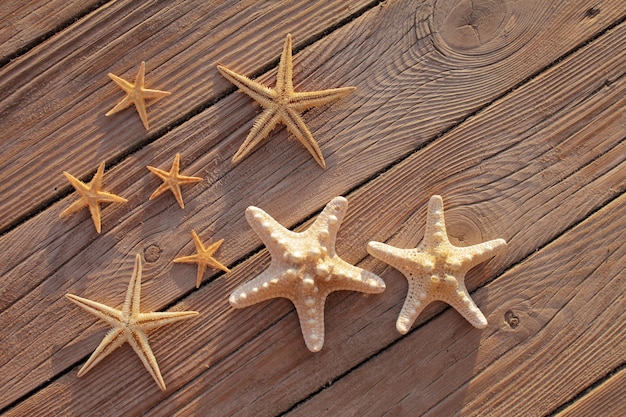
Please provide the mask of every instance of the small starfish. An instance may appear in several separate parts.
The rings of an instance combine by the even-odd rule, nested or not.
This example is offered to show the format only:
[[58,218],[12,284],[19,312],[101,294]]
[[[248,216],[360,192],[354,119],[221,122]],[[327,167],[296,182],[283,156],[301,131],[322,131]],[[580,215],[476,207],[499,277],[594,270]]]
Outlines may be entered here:
[[184,204],[180,188],[181,185],[202,181],[202,178],[179,175],[180,155],[178,152],[176,155],[170,171],[168,172],[151,166],[147,166],[148,169],[163,180],[163,183],[152,194],[149,198],[151,200],[155,198],[164,192],[169,189],[174,195],[180,207],[184,210]]
[[243,92],[251,97],[265,109],[256,120],[246,139],[232,159],[235,164],[244,158],[280,123],[286,125],[288,130],[300,141],[313,156],[317,163],[324,168],[326,166],[321,150],[304,122],[301,113],[308,109],[335,101],[354,91],[357,87],[348,87],[306,92],[294,92],[292,76],[293,65],[292,56],[292,44],[291,35],[288,34],[285,41],[278,69],[276,85],[275,89],[269,88],[242,75],[236,73],[221,65],[216,66],[220,73]]
[[305,231],[298,233],[287,230],[261,209],[251,206],[246,209],[246,219],[267,247],[272,259],[270,267],[251,281],[238,287],[229,298],[230,304],[236,308],[243,308],[262,301],[279,297],[287,298],[292,301],[299,317],[303,336],[308,349],[313,352],[321,350],[324,340],[324,306],[326,298],[332,291],[347,290],[368,293],[382,293],[386,287],[384,283],[377,275],[347,263],[336,254],[335,249],[336,236],[348,204],[344,197],[336,197],[330,201],[312,225]]
[[133,84],[109,72],[108,75],[121,89],[125,91],[127,95],[107,113],[104,115],[108,116],[118,112],[134,104],[146,130],[149,128],[145,101],[148,99],[160,99],[171,94],[170,92],[148,89],[144,89],[145,67],[145,62],[141,62],[139,70],[136,77],[135,83]]
[[106,192],[101,191],[105,163],[103,161],[99,166],[95,175],[89,184],[84,183],[65,171],[63,173],[72,185],[80,195],[80,199],[71,204],[70,206],[60,213],[60,217],[64,217],[81,209],[88,206],[97,232],[101,233],[101,214],[99,204],[104,202],[109,203],[113,202],[122,203],[128,202],[125,198]]
[[487,320],[470,297],[464,283],[465,275],[470,269],[492,257],[507,245],[505,239],[497,239],[467,247],[456,247],[449,242],[445,225],[442,197],[436,195],[431,197],[428,207],[427,221],[424,238],[416,249],[402,249],[377,242],[369,242],[367,250],[371,255],[387,263],[402,272],[407,278],[409,285],[408,294],[396,324],[397,329],[401,334],[406,334],[422,310],[432,301],[439,300],[447,303],[453,307],[476,328],[483,328],[487,326]]
[[85,364],[76,375],[80,377],[88,372],[93,367],[125,342],[129,343],[162,391],[166,389],[158,364],[148,342],[146,331],[195,316],[200,313],[193,311],[140,313],[139,309],[142,269],[140,255],[136,254],[134,269],[129,284],[122,310],[118,310],[97,302],[66,293],[66,297],[87,311],[109,324],[112,328],[107,334]]
[[224,239],[222,239],[205,247],[195,231],[192,230],[192,235],[197,253],[194,255],[177,258],[173,260],[173,262],[180,263],[198,263],[196,286],[198,289],[207,266],[221,270],[227,273],[231,271],[228,268],[215,259],[213,255],[219,248],[224,241]]

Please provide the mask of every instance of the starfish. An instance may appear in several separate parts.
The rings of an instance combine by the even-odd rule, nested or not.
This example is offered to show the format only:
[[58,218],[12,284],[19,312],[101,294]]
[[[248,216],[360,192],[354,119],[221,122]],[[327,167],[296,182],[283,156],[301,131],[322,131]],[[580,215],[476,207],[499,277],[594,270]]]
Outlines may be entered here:
[[198,289],[207,266],[221,270],[227,273],[231,271],[228,268],[215,259],[213,255],[219,248],[224,241],[224,239],[222,239],[205,247],[195,231],[192,230],[192,235],[197,253],[194,255],[177,258],[172,262],[181,263],[198,263],[196,286]]
[[249,134],[233,158],[233,163],[237,163],[244,158],[280,123],[286,125],[288,130],[299,140],[312,155],[318,164],[325,168],[325,162],[320,149],[306,125],[302,117],[302,111],[336,101],[354,91],[357,87],[348,87],[306,92],[294,92],[292,76],[293,67],[291,34],[287,34],[278,68],[276,86],[273,90],[245,76],[236,73],[221,65],[216,66],[220,73],[243,92],[251,97],[265,109],[256,120]]
[[167,312],[160,312],[140,313],[140,295],[142,268],[140,255],[136,254],[134,269],[129,284],[122,310],[115,309],[103,304],[71,294],[66,294],[66,297],[90,313],[109,324],[112,328],[107,334],[85,364],[79,371],[77,376],[81,377],[107,356],[126,342],[129,343],[161,390],[166,389],[158,364],[149,344],[146,331],[195,316],[200,313],[193,311]]
[[155,198],[164,192],[169,189],[174,195],[180,207],[184,210],[184,204],[180,188],[181,185],[197,182],[203,179],[199,177],[184,176],[179,174],[180,154],[177,153],[171,168],[169,172],[149,166],[147,168],[164,181],[152,194],[149,198],[151,200]]
[[90,211],[97,233],[101,233],[101,215],[99,203],[108,203],[115,202],[120,203],[124,203],[128,201],[121,197],[107,192],[101,191],[105,163],[103,161],[99,166],[95,175],[89,184],[84,183],[65,171],[63,173],[72,185],[80,195],[80,199],[71,204],[70,206],[60,213],[60,217],[64,217],[81,209],[87,206]]
[[455,309],[476,328],[483,328],[487,326],[487,320],[470,297],[464,282],[465,274],[473,267],[492,257],[507,245],[505,239],[497,239],[467,247],[455,247],[449,241],[445,225],[442,197],[435,195],[429,200],[425,237],[416,249],[401,249],[378,242],[369,242],[367,250],[371,255],[387,263],[400,271],[406,276],[409,285],[408,294],[396,324],[397,330],[402,334],[406,334],[422,310],[432,301],[439,300],[451,305]]
[[134,104],[146,130],[149,128],[145,101],[148,99],[160,99],[171,94],[170,92],[148,89],[144,89],[145,67],[145,62],[141,62],[134,84],[131,83],[109,72],[108,75],[121,89],[125,91],[127,95],[108,112],[104,115],[108,116],[118,112]]
[[384,282],[376,275],[348,263],[339,257],[335,251],[336,236],[348,204],[344,197],[336,197],[329,202],[315,221],[307,230],[298,233],[287,230],[261,209],[251,206],[246,209],[246,219],[268,248],[272,261],[268,269],[252,280],[236,289],[229,298],[230,304],[236,308],[242,308],[265,300],[280,297],[289,299],[294,305],[298,314],[303,335],[307,348],[313,352],[321,351],[324,340],[324,306],[326,298],[332,291],[347,290],[368,293],[382,293],[385,288]]

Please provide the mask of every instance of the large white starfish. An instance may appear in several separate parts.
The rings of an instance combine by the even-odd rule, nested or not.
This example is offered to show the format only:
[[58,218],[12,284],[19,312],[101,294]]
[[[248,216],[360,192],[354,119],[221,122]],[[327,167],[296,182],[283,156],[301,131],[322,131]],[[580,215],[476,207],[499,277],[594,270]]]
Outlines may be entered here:
[[492,257],[506,246],[505,239],[497,239],[467,247],[456,247],[449,242],[444,219],[443,202],[441,196],[435,195],[429,201],[426,227],[423,240],[416,249],[401,249],[378,242],[369,242],[368,251],[371,255],[387,263],[402,272],[407,278],[409,287],[407,296],[396,324],[397,330],[403,334],[407,333],[422,310],[433,301],[438,300],[445,302],[453,307],[475,327],[482,328],[487,327],[487,320],[470,297],[464,282],[465,274],[473,267]]
[[149,344],[146,331],[198,315],[198,312],[193,311],[140,313],[140,295],[142,268],[140,255],[136,254],[135,265],[129,284],[122,310],[118,310],[97,302],[66,293],[66,297],[87,311],[109,324],[112,328],[78,373],[78,377],[84,375],[99,362],[127,341],[139,357],[145,367],[162,391],[166,389],[158,364]]
[[278,223],[264,211],[256,207],[247,207],[246,216],[249,223],[265,244],[272,258],[271,266],[251,281],[238,287],[231,295],[229,301],[234,308],[242,308],[269,299],[280,297],[287,298],[292,301],[299,317],[303,336],[308,349],[313,352],[321,351],[324,341],[324,306],[326,298],[332,291],[347,290],[368,293],[379,293],[385,290],[385,284],[377,275],[347,263],[335,253],[335,242],[337,233],[348,206],[347,200],[342,197],[337,197],[330,201],[315,221],[307,230],[298,233],[290,231]]

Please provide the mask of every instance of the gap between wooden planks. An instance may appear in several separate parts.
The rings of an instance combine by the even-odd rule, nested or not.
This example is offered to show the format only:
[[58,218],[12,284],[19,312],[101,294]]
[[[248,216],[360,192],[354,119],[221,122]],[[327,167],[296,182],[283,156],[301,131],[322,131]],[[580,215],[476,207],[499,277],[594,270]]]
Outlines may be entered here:
[[[610,79],[619,74],[619,54],[607,54],[610,58],[598,59],[598,55],[621,43],[625,30],[620,26],[532,82],[518,90],[429,147],[405,161],[372,184],[350,196],[351,205],[338,252],[353,262],[365,257],[364,244],[369,239],[385,240],[399,229],[422,223],[423,212],[418,216],[433,186],[452,198],[447,204],[449,225],[464,225],[470,232],[462,239],[468,244],[498,236],[511,240],[512,252],[474,271],[469,281],[471,287],[550,240],[611,198],[622,184],[623,148],[619,115],[624,80],[620,79],[604,90],[596,88],[605,81],[575,74],[603,74]],[[367,341],[375,340],[384,346],[398,337],[392,325],[397,312],[389,309],[402,303],[405,291],[397,286],[374,300],[355,295],[339,295],[328,301],[328,345],[320,355],[311,357],[301,350],[301,337],[290,306],[279,302],[235,312],[231,311],[224,301],[234,286],[251,277],[267,263],[267,256],[263,253],[239,266],[227,281],[212,282],[187,298],[177,308],[197,308],[213,319],[190,325],[195,339],[182,338],[174,351],[163,351],[165,376],[170,386],[179,387],[203,366],[213,366],[159,406],[154,413],[188,402],[191,409],[215,403],[210,399],[232,397],[233,402],[210,405],[226,411],[243,403],[251,406],[241,410],[252,414],[268,403],[283,411],[319,387],[343,369],[348,369],[378,349]],[[102,397],[117,398],[125,388],[101,384],[124,369],[124,379],[133,389],[132,398],[142,398],[141,405],[131,398],[122,399],[123,407],[141,407],[161,400],[130,351],[100,371],[79,381],[70,372],[15,409],[35,411],[38,402],[53,410],[68,407],[78,413],[81,408],[94,405],[70,400],[98,394]],[[155,334],[153,340],[165,349],[179,330]],[[550,112],[534,109],[532,97],[547,90],[553,93],[546,96],[545,104]],[[494,215],[507,213],[503,206],[518,208],[516,221],[509,225],[503,218],[493,220]],[[267,393],[267,379],[260,388],[254,385],[259,375],[278,379],[280,383]],[[390,222],[381,222],[371,214],[378,212],[396,213]],[[443,168],[435,173],[429,165],[415,163],[424,160]],[[407,218],[397,214],[391,207],[413,213]],[[199,391],[204,393],[192,402],[186,395]],[[259,388],[266,394],[262,401],[255,401]],[[339,317],[356,317],[352,323],[343,323]],[[418,239],[421,232],[411,230],[411,239]],[[463,159],[450,158],[461,149]],[[81,346],[83,356],[89,353],[91,347]],[[224,332],[223,323],[238,331]],[[67,319],[81,321],[69,311]],[[452,160],[457,163],[445,165],[436,162]],[[501,124],[502,117],[510,119],[510,124]],[[464,209],[456,217],[454,207]],[[584,61],[592,68],[579,68]],[[527,109],[520,109],[519,103],[526,103]],[[266,326],[269,330],[255,337]],[[407,187],[416,191],[407,195]],[[374,265],[369,259],[364,266]]]
[[618,416],[626,414],[626,401],[624,401],[624,388],[626,385],[626,369],[622,368],[619,372],[609,378],[600,385],[591,390],[584,396],[556,415],[559,417],[584,417],[592,415],[604,415],[608,416],[613,415]]
[[[61,171],[69,169],[77,176],[88,177],[101,160],[118,163],[125,156],[206,107],[233,87],[214,69],[218,60],[248,75],[258,74],[277,61],[282,40],[287,32],[293,33],[296,45],[319,36],[326,29],[374,3],[306,2],[247,3],[228,1],[216,6],[205,2],[139,3],[128,0],[101,8],[0,70],[0,90],[9,92],[0,103],[0,131],[5,139],[0,146],[0,174],[10,173],[0,185],[0,230],[7,230],[71,191]],[[390,1],[372,10],[356,24],[349,24],[352,30],[313,45],[302,58],[296,58],[296,82],[302,89],[323,86],[356,85],[360,91],[334,108],[344,111],[336,125],[310,121],[314,134],[321,142],[325,157],[341,148],[342,152],[329,162],[344,168],[332,175],[344,175],[349,169],[358,172],[361,180],[389,164],[387,153],[394,156],[392,161],[412,151],[419,143],[440,133],[603,29],[625,13],[614,1],[595,2],[583,1],[548,4],[541,2],[502,3],[476,27],[485,29],[483,45],[463,44],[455,37],[455,25],[454,2],[430,2],[413,1]],[[120,91],[105,77],[108,71],[127,78],[134,76],[141,60],[147,60],[149,86],[173,91],[173,95],[150,107],[151,131],[146,133],[132,110],[111,119],[103,116],[119,99]],[[349,159],[365,146],[373,154],[382,152],[368,175]],[[397,131],[407,125],[420,125],[420,133],[412,144],[398,138]],[[365,132],[371,137],[385,138],[386,144],[375,149],[368,140],[356,146],[353,140]],[[248,98],[243,99],[236,117],[251,119],[255,114]],[[220,131],[220,139],[241,143],[245,129],[234,137],[226,138],[227,131]],[[409,113],[396,114],[392,109],[404,102]],[[584,11],[593,6],[603,12],[587,18]],[[354,149],[344,155],[346,144]],[[306,171],[317,169],[313,163]]]
[[50,0],[46,1],[36,0],[16,0],[0,2],[0,64],[16,54],[20,54],[23,50],[41,43],[41,39],[50,37],[62,27],[67,26],[76,20],[77,16],[84,16],[104,1],[100,0]]

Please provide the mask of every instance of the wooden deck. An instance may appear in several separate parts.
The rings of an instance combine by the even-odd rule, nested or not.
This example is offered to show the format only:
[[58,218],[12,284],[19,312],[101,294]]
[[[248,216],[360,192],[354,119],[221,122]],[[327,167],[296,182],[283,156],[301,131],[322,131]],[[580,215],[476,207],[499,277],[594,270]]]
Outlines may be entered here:
[[[626,409],[626,9],[620,0],[534,1],[476,0],[155,1],[11,0],[0,3],[0,313],[0,413],[4,416],[231,416],[545,416],[624,416]],[[293,304],[281,298],[236,311],[227,303],[230,292],[268,267],[270,256],[243,216],[246,206],[259,206],[288,228],[305,229],[329,200],[339,194],[349,199],[348,213],[338,233],[337,252],[345,260],[382,276],[388,289],[379,296],[337,291],[328,298],[325,309],[326,341],[320,354],[306,350]],[[496,238],[507,239],[507,251],[468,272],[467,286],[490,325],[478,331],[444,303],[431,304],[405,337],[394,326],[408,288],[401,273],[367,254],[366,243],[374,239],[400,247],[415,247],[423,236],[427,201],[433,193],[443,195],[448,230],[454,245],[465,246]],[[294,85],[299,91],[356,85],[357,91],[337,102],[305,112],[304,117],[327,162],[324,171],[284,127],[276,130],[250,156],[235,166],[230,161],[250,129],[260,107],[217,73],[217,62],[272,87],[285,34],[294,38]],[[76,375],[109,327],[65,299],[68,292],[120,308],[137,253],[144,257],[142,311],[197,310],[199,317],[152,331],[149,338],[168,389],[162,393],[129,346],[124,345],[80,379]],[[58,214],[78,198],[61,171],[89,181],[101,161],[107,162],[103,188],[128,199],[129,203],[104,206],[102,234],[96,233],[87,209],[62,220]],[[173,93],[148,108],[151,127],[146,131],[133,107],[110,117],[104,116],[124,95],[106,75],[110,72],[132,81],[142,60],[146,62],[146,86]],[[160,182],[145,165],[168,169],[176,153],[181,153],[181,173],[206,179],[183,188],[186,209],[181,210],[171,194],[147,201]],[[226,239],[216,256],[233,272],[208,271],[199,289],[195,288],[196,266],[171,261],[194,252],[192,229],[206,242]]]

